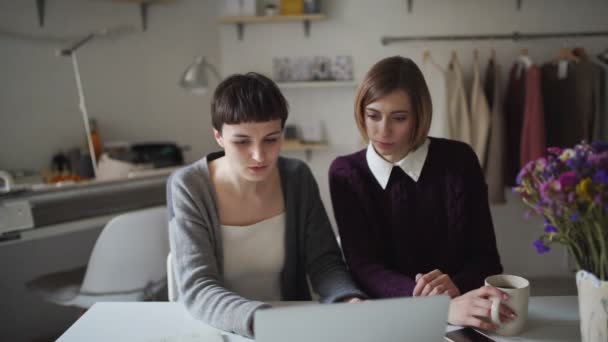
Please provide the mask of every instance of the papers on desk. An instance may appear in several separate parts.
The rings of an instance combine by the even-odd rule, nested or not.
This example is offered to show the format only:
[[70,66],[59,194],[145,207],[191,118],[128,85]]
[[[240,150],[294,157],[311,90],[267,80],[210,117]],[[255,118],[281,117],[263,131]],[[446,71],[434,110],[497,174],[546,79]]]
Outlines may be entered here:
[[216,331],[209,331],[207,332],[197,333],[189,335],[174,336],[162,337],[158,339],[151,339],[147,341],[151,342],[226,342],[227,340],[224,335]]

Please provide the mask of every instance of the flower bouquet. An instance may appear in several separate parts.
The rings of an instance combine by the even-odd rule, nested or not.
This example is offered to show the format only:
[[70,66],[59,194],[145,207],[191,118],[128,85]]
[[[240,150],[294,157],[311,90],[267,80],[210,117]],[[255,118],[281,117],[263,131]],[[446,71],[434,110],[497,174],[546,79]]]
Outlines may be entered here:
[[608,278],[608,143],[600,142],[589,144],[583,142],[573,148],[563,149],[553,147],[548,149],[548,155],[528,163],[520,172],[517,178],[518,186],[513,189],[531,209],[530,213],[542,215],[545,219],[544,234],[532,244],[541,254],[550,250],[549,244],[558,243],[564,245],[572,256],[578,270],[577,279],[581,320],[581,332],[583,341],[608,341]]

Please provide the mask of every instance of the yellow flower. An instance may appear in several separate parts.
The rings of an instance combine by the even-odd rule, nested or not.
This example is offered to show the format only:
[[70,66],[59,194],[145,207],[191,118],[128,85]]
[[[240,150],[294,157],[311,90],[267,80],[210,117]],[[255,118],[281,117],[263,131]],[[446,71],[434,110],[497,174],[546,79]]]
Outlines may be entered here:
[[563,162],[565,162],[576,155],[575,151],[572,149],[565,149],[559,157],[559,159]]
[[576,193],[578,197],[587,201],[591,201],[592,199],[592,180],[588,177],[580,181],[578,185],[576,187]]

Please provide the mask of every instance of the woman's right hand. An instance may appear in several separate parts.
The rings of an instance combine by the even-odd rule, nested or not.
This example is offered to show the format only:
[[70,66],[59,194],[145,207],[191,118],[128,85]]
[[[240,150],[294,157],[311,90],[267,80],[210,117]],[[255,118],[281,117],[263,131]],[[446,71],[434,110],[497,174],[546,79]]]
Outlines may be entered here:
[[[448,322],[453,325],[466,326],[488,330],[494,330],[498,327],[491,322],[492,297],[499,297],[504,301],[508,301],[509,295],[492,286],[484,286],[478,289],[473,290],[453,299],[450,304],[448,318]],[[506,305],[501,305],[500,310],[500,315],[501,321],[509,321],[516,318],[516,314]]]

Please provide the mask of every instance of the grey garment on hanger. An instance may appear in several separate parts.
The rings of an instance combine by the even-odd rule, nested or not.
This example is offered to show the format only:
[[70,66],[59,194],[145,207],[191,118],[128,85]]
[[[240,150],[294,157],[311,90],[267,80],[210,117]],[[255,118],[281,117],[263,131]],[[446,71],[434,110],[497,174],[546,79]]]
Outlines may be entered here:
[[501,69],[499,65],[491,60],[486,69],[484,88],[486,92],[491,112],[491,121],[486,160],[485,171],[486,180],[488,184],[488,199],[491,204],[497,204],[506,203],[505,190],[506,145],[505,120],[503,106],[501,78]]
[[606,86],[601,84],[605,82],[605,71],[598,65],[586,59],[582,59],[578,62],[568,62],[567,74],[563,78],[558,75],[558,63],[546,63],[542,68],[542,89],[544,100],[546,120],[547,146],[572,147],[583,140],[590,141],[597,140],[601,135],[601,123],[605,114],[602,91]]
[[608,60],[603,60],[599,59],[597,63],[602,68],[602,72],[600,74],[600,93],[600,103],[601,109],[597,127],[598,131],[596,133],[595,140],[608,141],[608,86],[606,83],[606,76],[608,72]]

